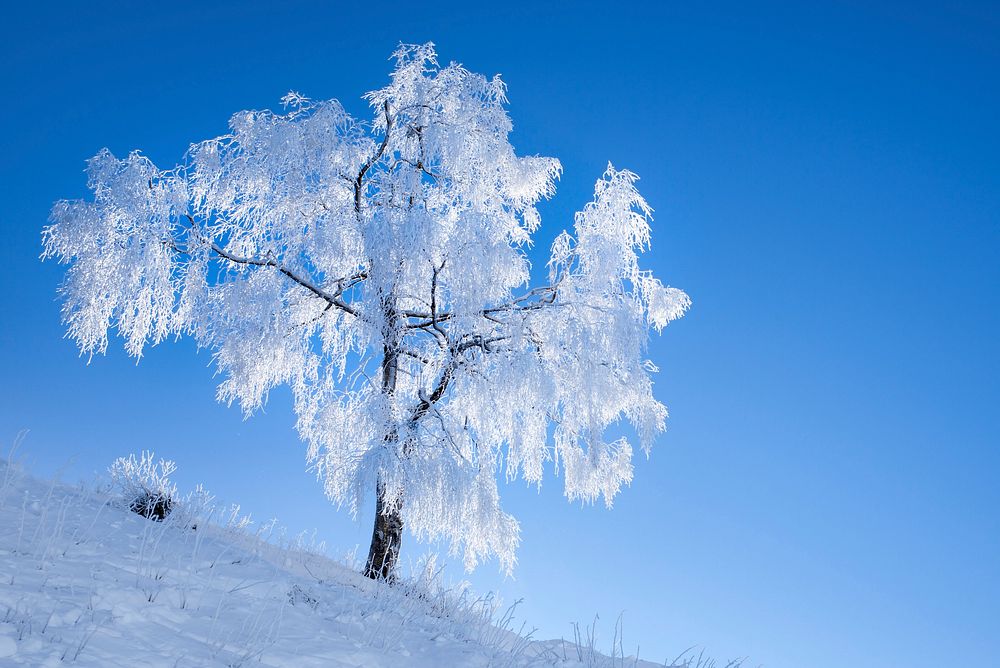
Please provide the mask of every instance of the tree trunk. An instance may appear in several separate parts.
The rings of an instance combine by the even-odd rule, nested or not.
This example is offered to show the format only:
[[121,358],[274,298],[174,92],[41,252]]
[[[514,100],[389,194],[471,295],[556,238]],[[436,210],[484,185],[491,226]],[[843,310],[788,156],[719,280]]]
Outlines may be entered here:
[[[395,571],[401,544],[403,524],[399,504],[391,512],[386,512],[384,501],[384,487],[381,479],[377,481],[375,520],[369,553],[365,568],[365,575],[369,578],[391,582],[395,579]],[[395,332],[396,316],[393,299],[389,298],[386,302],[387,343],[384,345],[382,367],[382,392],[391,397],[395,390],[398,367],[398,347]],[[387,445],[391,445],[399,438],[394,428],[386,437]]]
[[403,522],[398,508],[387,513],[384,508],[382,483],[378,483],[377,490],[376,514],[370,548],[365,569],[365,575],[369,578],[391,582],[395,579],[395,571],[401,544]]

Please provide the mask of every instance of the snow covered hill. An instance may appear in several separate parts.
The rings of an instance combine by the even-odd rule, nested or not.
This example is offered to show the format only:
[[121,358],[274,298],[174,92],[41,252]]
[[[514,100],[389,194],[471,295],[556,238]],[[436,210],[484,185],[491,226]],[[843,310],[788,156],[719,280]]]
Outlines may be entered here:
[[389,667],[489,666],[628,667],[650,668],[657,664],[598,655],[589,642],[533,641],[513,624],[513,613],[490,595],[481,597],[457,589],[443,590],[430,565],[426,575],[392,588],[375,582],[302,545],[302,541],[283,539],[270,525],[255,528],[239,517],[238,509],[189,508],[157,523],[121,508],[113,493],[33,479],[13,464],[0,462],[0,666],[127,666],[131,668],[200,666]]

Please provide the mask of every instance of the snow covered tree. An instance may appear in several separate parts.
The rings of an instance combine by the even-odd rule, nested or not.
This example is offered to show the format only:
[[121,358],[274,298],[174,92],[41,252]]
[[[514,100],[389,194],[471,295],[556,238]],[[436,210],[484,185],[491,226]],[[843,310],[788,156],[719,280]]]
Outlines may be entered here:
[[668,413],[652,394],[652,364],[643,358],[650,328],[659,330],[688,309],[689,297],[640,269],[637,255],[649,246],[651,209],[635,189],[636,175],[609,167],[596,186],[595,197],[553,242],[547,284],[530,289],[527,249],[541,221],[534,205],[552,195],[562,167],[554,158],[516,156],[510,142],[504,82],[470,72],[457,64],[440,67],[432,44],[400,47],[389,85],[365,96],[374,113],[372,122],[355,121],[336,100],[319,102],[291,92],[283,100],[287,112],[245,111],[232,116],[229,134],[192,145],[181,164],[164,172],[137,151],[120,160],[104,149],[87,163],[92,201],[58,201],[44,232],[44,257],[70,264],[61,293],[68,332],[85,356],[106,352],[110,329],[117,329],[128,353],[139,359],[145,346],[186,334],[211,351],[222,379],[217,397],[250,413],[264,404],[271,389],[284,383],[292,390],[298,430],[329,498],[354,514],[374,492],[377,514],[365,573],[374,578],[392,578],[404,524],[420,539],[445,539],[470,569],[491,555],[511,569],[520,528],[499,504],[498,478],[540,483],[546,461],[562,472],[568,499],[610,502],[632,475],[632,448],[625,438],[607,442],[605,428],[624,417],[647,452]]

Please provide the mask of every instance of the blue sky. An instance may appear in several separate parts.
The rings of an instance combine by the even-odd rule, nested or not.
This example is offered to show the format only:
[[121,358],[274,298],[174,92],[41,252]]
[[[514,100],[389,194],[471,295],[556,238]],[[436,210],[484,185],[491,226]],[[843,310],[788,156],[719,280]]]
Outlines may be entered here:
[[[209,356],[186,341],[153,348],[137,367],[118,347],[88,366],[62,334],[55,294],[63,268],[39,262],[40,233],[53,200],[85,195],[84,160],[106,145],[119,155],[139,147],[163,167],[178,161],[189,142],[221,134],[232,112],[274,106],[290,88],[318,98],[336,97],[357,114],[367,113],[360,95],[385,83],[396,43],[435,41],[441,57],[507,80],[518,152],[557,156],[566,168],[556,198],[545,205],[537,245],[544,250],[587,198],[608,160],[641,174],[641,190],[657,212],[646,266],[693,297],[693,310],[652,342],[650,356],[661,368],[655,392],[671,409],[670,426],[612,510],[566,504],[559,481],[549,476],[540,492],[517,483],[504,488],[506,505],[523,523],[516,578],[506,581],[488,564],[470,578],[477,586],[525,600],[520,610],[540,638],[572,634],[569,622],[600,614],[605,645],[616,615],[624,611],[625,643],[660,661],[695,643],[722,657],[744,655],[773,668],[985,666],[993,662],[1000,625],[1000,434],[996,406],[1000,393],[1000,132],[1000,11],[988,5],[843,2],[823,5],[650,3],[525,3],[483,8],[480,3],[156,3],[34,3],[6,9],[0,32],[3,206],[0,210],[0,443],[29,427],[25,448],[37,472],[75,479],[101,471],[118,455],[148,447],[177,460],[182,488],[199,483],[263,518],[275,516],[295,531],[314,527],[336,554],[368,542],[370,517],[356,524],[330,506],[306,468],[286,391],[275,392],[265,413],[249,419],[216,403]],[[404,560],[425,550],[409,540]]]

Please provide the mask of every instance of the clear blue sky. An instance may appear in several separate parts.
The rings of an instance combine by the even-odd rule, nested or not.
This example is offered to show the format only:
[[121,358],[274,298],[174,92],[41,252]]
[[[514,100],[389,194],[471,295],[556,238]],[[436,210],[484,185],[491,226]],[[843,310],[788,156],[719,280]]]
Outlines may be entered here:
[[[275,105],[287,90],[340,99],[351,111],[367,113],[360,95],[384,84],[397,42],[436,41],[442,58],[508,81],[517,150],[559,157],[566,169],[556,199],[543,208],[542,249],[585,201],[608,160],[641,174],[641,190],[657,211],[650,268],[694,297],[694,310],[653,341],[650,355],[662,369],[656,392],[672,411],[669,429],[612,510],[567,504],[551,476],[539,493],[520,484],[506,487],[506,504],[523,522],[517,578],[504,581],[489,564],[471,578],[511,599],[526,597],[521,610],[542,638],[570,634],[569,622],[601,613],[604,643],[617,614],[624,610],[626,642],[657,661],[697,642],[719,657],[744,655],[773,668],[995,666],[1000,626],[1000,427],[998,421],[1000,362],[1000,13],[995,5],[846,2],[804,6],[685,3],[503,3],[486,10],[478,3],[73,3],[27,2],[6,8],[0,27],[2,235],[0,252],[0,442],[30,427],[26,450],[42,475],[67,463],[70,480],[102,470],[118,455],[148,447],[179,461],[182,488],[198,483],[264,517],[276,516],[293,529],[316,528],[338,553],[368,542],[370,517],[355,525],[331,507],[304,468],[304,447],[296,441],[287,391],[275,392],[266,412],[251,419],[215,403],[209,357],[186,341],[154,348],[138,366],[117,348],[88,367],[62,335],[55,293],[63,268],[38,262],[41,229],[54,199],[85,195],[84,160],[106,145],[119,154],[140,147],[163,167],[178,160],[189,142],[223,133],[231,112]],[[416,558],[424,548],[410,540],[404,558]]]

